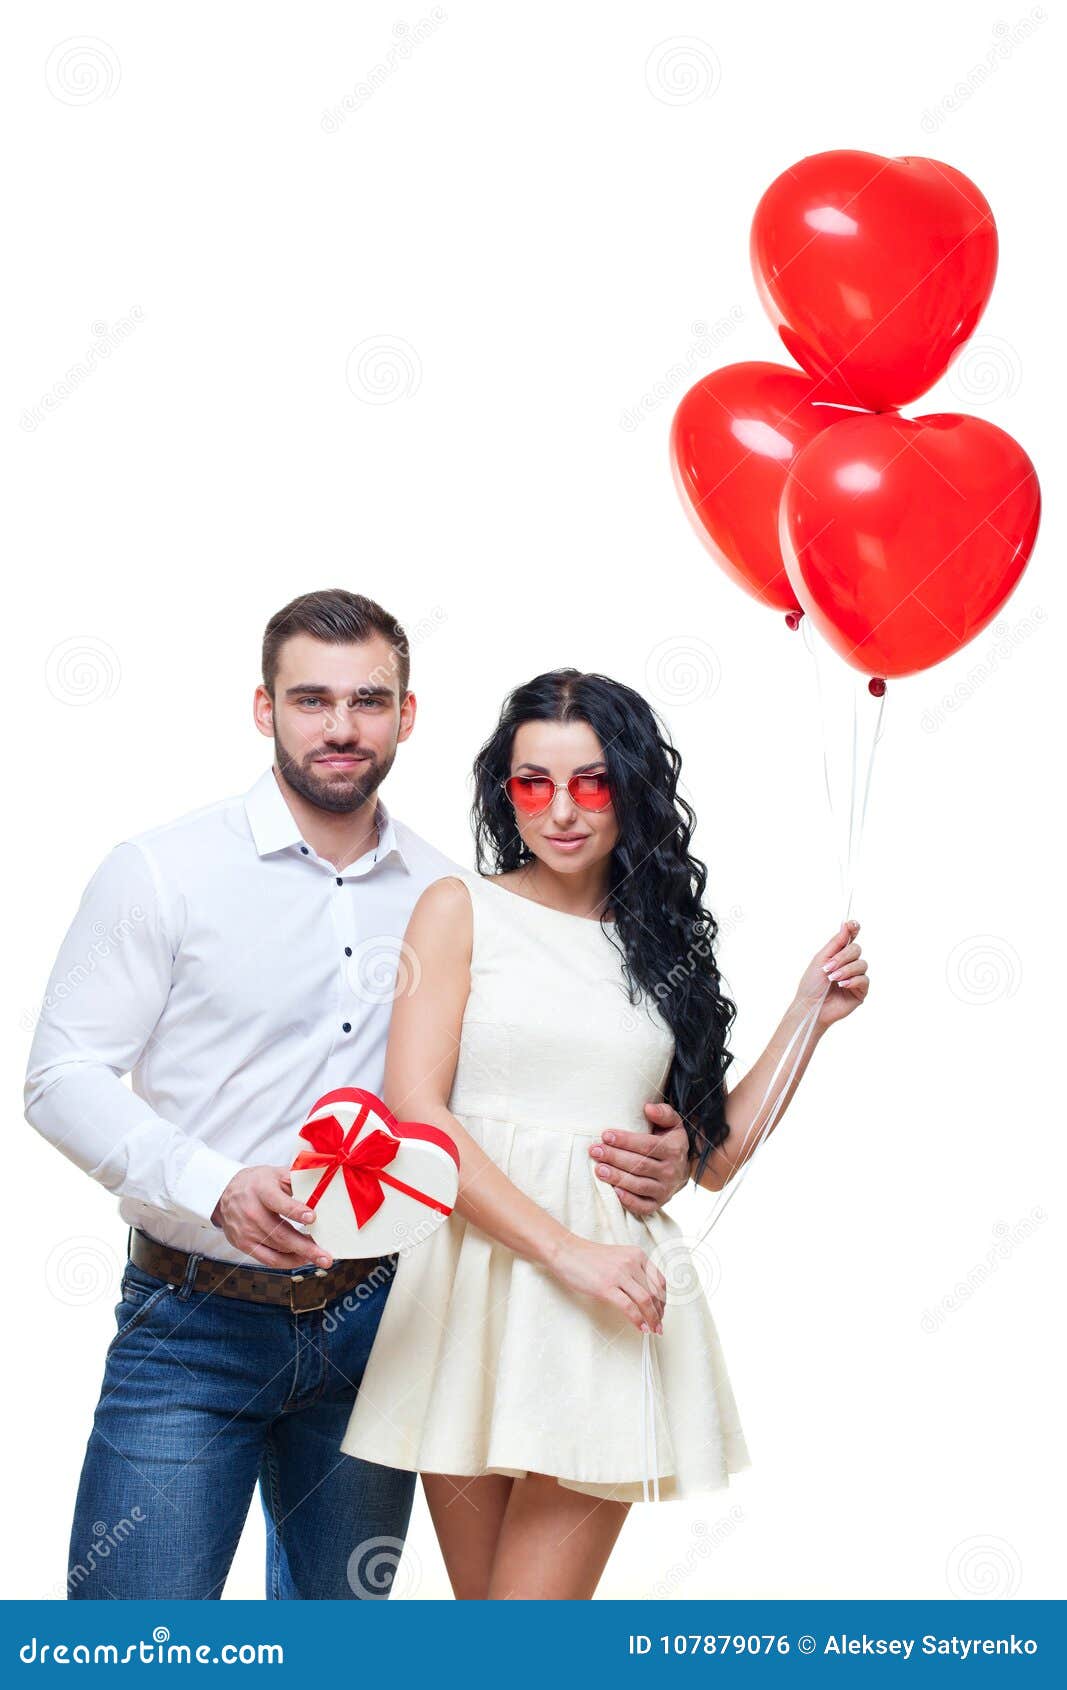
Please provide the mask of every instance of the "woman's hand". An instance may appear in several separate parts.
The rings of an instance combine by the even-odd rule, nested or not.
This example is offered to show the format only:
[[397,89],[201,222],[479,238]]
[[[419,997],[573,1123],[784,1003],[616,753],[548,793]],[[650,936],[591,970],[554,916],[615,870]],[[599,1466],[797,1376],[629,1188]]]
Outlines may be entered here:
[[610,1305],[626,1316],[639,1330],[661,1332],[666,1293],[666,1281],[661,1273],[639,1247],[603,1245],[569,1234],[555,1251],[547,1264],[554,1277],[569,1290],[590,1295]]
[[816,953],[800,981],[797,992],[797,1002],[810,1009],[822,993],[829,977],[831,985],[819,1012],[816,1025],[819,1032],[853,1012],[865,999],[869,990],[868,964],[861,956],[861,946],[854,940],[860,925],[855,919],[844,923],[828,944]]

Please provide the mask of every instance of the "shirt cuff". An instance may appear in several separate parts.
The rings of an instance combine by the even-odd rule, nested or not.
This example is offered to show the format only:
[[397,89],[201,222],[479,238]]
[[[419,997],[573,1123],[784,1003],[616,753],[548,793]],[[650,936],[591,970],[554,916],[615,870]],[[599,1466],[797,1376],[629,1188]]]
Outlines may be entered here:
[[172,1206],[209,1226],[213,1224],[211,1218],[222,1192],[244,1165],[205,1145],[197,1145],[176,1182],[172,1195]]

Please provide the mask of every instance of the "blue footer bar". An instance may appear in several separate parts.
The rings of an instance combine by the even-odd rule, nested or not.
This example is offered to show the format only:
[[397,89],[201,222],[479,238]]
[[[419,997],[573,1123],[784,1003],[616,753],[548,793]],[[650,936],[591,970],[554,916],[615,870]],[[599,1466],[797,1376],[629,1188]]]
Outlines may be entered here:
[[70,1682],[82,1674],[197,1673],[225,1681],[227,1673],[264,1675],[280,1689],[287,1681],[318,1689],[335,1672],[337,1690],[370,1690],[375,1677],[402,1690],[460,1680],[479,1690],[588,1686],[593,1690],[663,1683],[723,1687],[736,1683],[861,1683],[874,1679],[904,1684],[935,1678],[957,1684],[1067,1684],[1065,1602],[1009,1600],[969,1601],[779,1601],[467,1603],[398,1601],[336,1603],[216,1602],[0,1602],[5,1678],[29,1684],[61,1673]]

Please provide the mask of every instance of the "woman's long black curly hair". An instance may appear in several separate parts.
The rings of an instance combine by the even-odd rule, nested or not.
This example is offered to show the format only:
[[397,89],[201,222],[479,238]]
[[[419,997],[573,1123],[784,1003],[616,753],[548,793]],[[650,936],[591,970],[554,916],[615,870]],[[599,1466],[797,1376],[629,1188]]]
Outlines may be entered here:
[[515,814],[502,784],[510,775],[513,740],[519,725],[530,721],[587,722],[601,742],[613,793],[619,835],[611,856],[609,902],[616,920],[605,928],[621,946],[630,1001],[637,1004],[641,987],[651,996],[674,1034],[675,1052],[664,1095],[684,1119],[699,1179],[711,1152],[727,1138],[725,1074],[734,1057],[725,1047],[737,1006],[724,994],[714,953],[719,924],[701,902],[707,882],[707,867],[689,851],[696,815],[677,789],[681,759],[647,701],[632,688],[599,674],[564,668],[545,673],[510,692],[497,727],[477,756],[474,768],[475,794],[472,809],[479,872],[505,873],[534,860],[517,830]]

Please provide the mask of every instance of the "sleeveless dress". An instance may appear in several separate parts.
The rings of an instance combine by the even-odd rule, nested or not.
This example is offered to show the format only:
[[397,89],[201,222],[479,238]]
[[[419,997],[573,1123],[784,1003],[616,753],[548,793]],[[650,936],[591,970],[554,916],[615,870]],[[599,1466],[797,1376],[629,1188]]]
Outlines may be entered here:
[[661,1501],[721,1488],[750,1461],[715,1327],[698,1271],[676,1223],[663,1211],[641,1218],[624,1209],[610,1184],[599,1179],[588,1147],[608,1127],[648,1133],[644,1103],[661,1100],[673,1053],[673,1036],[650,996],[629,1003],[618,944],[597,920],[555,911],[474,873],[463,873],[473,906],[471,980],[449,1109],[511,1181],[578,1236],[605,1243],[637,1245],[655,1262],[669,1284],[662,1333],[650,1336],[655,1438],[641,1422],[646,1389],[642,1334],[620,1313],[599,1300],[566,1290],[545,1269],[518,1256],[456,1213],[401,1257],[341,1448],[350,1455],[395,1468],[460,1475],[542,1473],[579,1492],[622,1501],[641,1500],[645,1481],[657,1471]]

